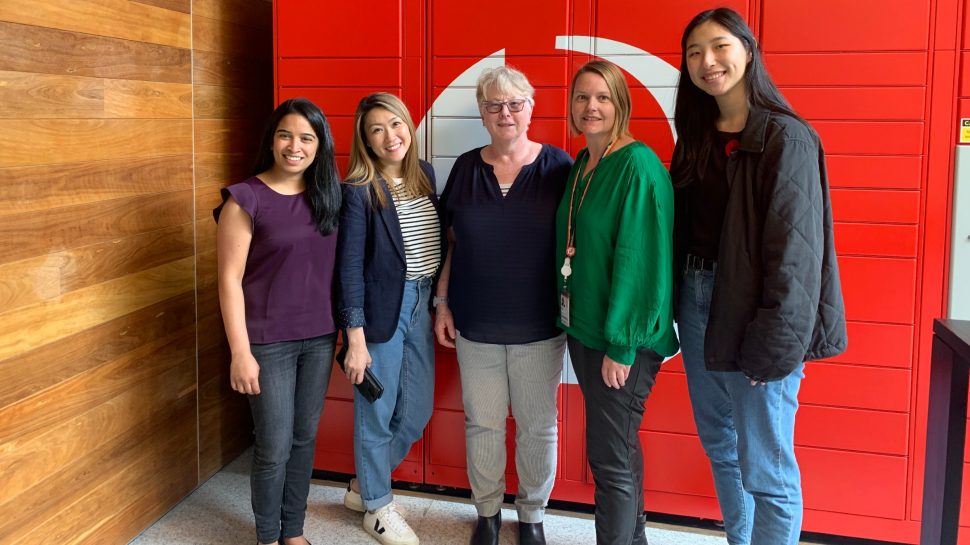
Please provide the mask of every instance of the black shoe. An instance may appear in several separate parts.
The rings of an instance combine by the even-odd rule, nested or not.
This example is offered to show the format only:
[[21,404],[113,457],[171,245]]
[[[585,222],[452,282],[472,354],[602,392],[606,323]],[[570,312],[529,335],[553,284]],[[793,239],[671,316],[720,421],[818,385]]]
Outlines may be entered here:
[[476,527],[470,539],[470,545],[498,545],[499,541],[499,534],[501,526],[501,512],[491,517],[485,517],[479,516]]
[[546,545],[546,541],[544,536],[543,523],[529,523],[519,522],[518,525],[519,541],[519,545]]

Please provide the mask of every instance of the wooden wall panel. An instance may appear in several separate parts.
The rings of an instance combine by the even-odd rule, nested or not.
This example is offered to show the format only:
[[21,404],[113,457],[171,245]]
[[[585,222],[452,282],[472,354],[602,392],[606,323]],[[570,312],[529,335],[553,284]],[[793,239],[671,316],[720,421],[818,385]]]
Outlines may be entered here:
[[[0,69],[5,70],[47,74],[55,74],[180,83],[191,83],[191,51],[186,49],[63,31],[54,29],[4,22],[0,18]],[[44,0],[28,4],[53,3],[53,0]]]
[[[189,14],[126,0],[73,0],[69,2],[0,2],[0,20],[24,24],[58,29],[99,36],[107,36],[129,40],[186,48],[190,46]],[[151,21],[151,25],[146,25],[146,21]]]
[[229,357],[219,312],[216,281],[215,224],[210,210],[221,202],[220,189],[249,175],[265,120],[273,109],[272,34],[272,3],[265,0],[193,0],[192,24],[193,28],[194,69],[193,80],[195,163],[195,203],[198,337],[199,463],[200,477],[204,479],[227,463],[252,441],[248,406],[244,397],[230,390],[228,378]]
[[228,358],[216,294],[215,226],[207,209],[218,201],[219,188],[247,174],[263,120],[272,108],[271,2],[264,0],[43,0],[0,3],[0,256],[0,368],[5,369],[0,394],[0,543],[47,541],[69,544],[126,543],[251,442],[251,425],[245,397],[228,392]]

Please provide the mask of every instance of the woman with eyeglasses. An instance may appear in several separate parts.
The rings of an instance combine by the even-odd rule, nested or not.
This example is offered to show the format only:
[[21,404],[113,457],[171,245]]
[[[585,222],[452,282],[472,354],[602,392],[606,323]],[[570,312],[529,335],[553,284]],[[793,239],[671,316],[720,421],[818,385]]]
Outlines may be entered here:
[[442,254],[434,174],[429,164],[418,159],[414,125],[408,110],[400,99],[388,93],[374,93],[363,98],[356,109],[348,178],[344,185],[337,251],[338,323],[347,332],[346,377],[354,384],[360,384],[369,366],[385,389],[381,397],[371,402],[355,388],[354,409],[354,452],[357,475],[347,488],[343,504],[349,509],[363,513],[363,528],[383,545],[417,545],[419,540],[394,502],[390,476],[422,434],[432,413],[434,388],[434,344],[429,301]]
[[557,253],[560,324],[567,334],[569,354],[585,401],[586,450],[595,483],[595,524],[598,545],[647,544],[644,526],[643,456],[638,433],[644,412],[644,404],[653,387],[663,359],[674,354],[679,346],[673,329],[672,280],[673,193],[667,169],[649,147],[633,138],[629,130],[632,105],[624,75],[615,64],[597,59],[581,67],[570,84],[569,131],[585,136],[586,147],[577,155],[557,217]]
[[554,482],[557,463],[557,398],[566,339],[555,325],[556,294],[553,279],[555,239],[555,214],[571,163],[569,155],[555,146],[533,142],[528,134],[534,103],[532,86],[522,72],[503,66],[482,72],[475,89],[481,118],[492,140],[488,145],[470,151],[457,158],[442,196],[443,221],[449,238],[449,249],[435,297],[435,334],[442,345],[457,348],[465,414],[467,473],[479,518],[470,541],[472,545],[498,544],[501,521],[500,508],[505,494],[506,422],[510,404],[516,427],[517,509],[519,542],[524,545],[545,544],[542,519]]

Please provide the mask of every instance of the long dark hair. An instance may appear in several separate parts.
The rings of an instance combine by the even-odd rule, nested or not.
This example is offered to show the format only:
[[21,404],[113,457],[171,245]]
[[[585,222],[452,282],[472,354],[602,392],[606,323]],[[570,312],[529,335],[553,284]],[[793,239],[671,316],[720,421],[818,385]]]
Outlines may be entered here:
[[315,223],[320,233],[326,235],[336,231],[341,201],[341,192],[335,159],[334,144],[326,117],[318,106],[306,98],[295,98],[284,101],[277,107],[267,121],[256,157],[252,174],[257,175],[272,168],[276,162],[272,149],[277,128],[282,119],[288,114],[297,114],[307,119],[318,139],[318,146],[315,159],[303,173],[306,186],[305,194]]
[[723,27],[740,40],[751,56],[743,75],[748,105],[791,116],[811,128],[791,107],[778,89],[766,70],[758,44],[750,28],[738,13],[728,8],[718,8],[701,12],[688,23],[682,35],[680,76],[675,106],[675,127],[679,138],[671,163],[671,176],[676,187],[683,187],[702,176],[707,164],[719,115],[719,109],[715,98],[696,86],[691,80],[687,65],[687,40],[695,28],[706,22],[713,22]]

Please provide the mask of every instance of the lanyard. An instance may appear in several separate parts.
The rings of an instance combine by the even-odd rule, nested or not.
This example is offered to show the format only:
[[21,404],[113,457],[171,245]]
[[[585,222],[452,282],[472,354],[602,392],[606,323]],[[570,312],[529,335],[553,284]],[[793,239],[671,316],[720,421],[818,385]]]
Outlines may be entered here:
[[[567,238],[565,252],[565,257],[561,272],[565,281],[571,274],[571,259],[576,253],[575,241],[576,233],[576,227],[575,223],[578,223],[578,215],[587,194],[596,170],[612,147],[615,142],[611,140],[601,156],[600,159],[586,177],[586,182],[578,204],[578,206],[575,201],[575,195],[582,169],[578,169],[573,181],[571,190],[569,211],[567,219]],[[576,219],[574,223],[574,207]]]

